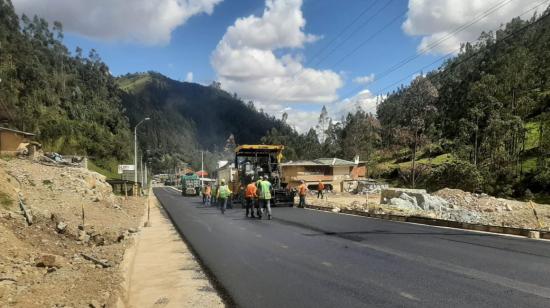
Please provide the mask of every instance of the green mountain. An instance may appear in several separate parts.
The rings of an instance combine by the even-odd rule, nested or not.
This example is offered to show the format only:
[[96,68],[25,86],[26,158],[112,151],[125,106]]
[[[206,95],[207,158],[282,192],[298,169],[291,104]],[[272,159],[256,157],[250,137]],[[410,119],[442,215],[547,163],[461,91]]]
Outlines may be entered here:
[[256,110],[251,102],[247,104],[219,88],[175,81],[157,73],[129,74],[119,78],[112,77],[107,66],[93,49],[84,57],[79,47],[72,53],[62,44],[63,36],[62,24],[55,22],[52,26],[39,17],[17,16],[10,0],[0,0],[0,125],[35,133],[46,151],[89,156],[99,170],[114,171],[118,163],[131,163],[133,156],[133,128],[137,122],[147,116],[152,119],[139,128],[139,148],[158,170],[171,169],[181,162],[192,162],[196,168],[200,165],[200,150],[206,150],[207,169],[213,170],[215,160],[229,155],[224,150],[227,138],[232,134],[236,143],[257,143],[271,128],[282,126],[282,122]]
[[179,159],[188,162],[195,162],[195,167],[200,160],[199,148],[208,151],[208,161],[211,167],[214,159],[222,157],[227,138],[233,134],[236,144],[257,143],[270,129],[284,125],[281,121],[256,110],[252,103],[246,104],[235,96],[220,89],[215,85],[207,86],[174,80],[155,72],[129,74],[117,79],[120,88],[125,92],[121,99],[132,126],[146,116],[152,119],[139,127],[139,132],[141,148],[149,150],[152,157],[160,160],[165,153],[177,153]]
[[44,150],[70,154],[86,154],[103,166],[111,166],[128,159],[131,147],[131,136],[121,103],[121,92],[106,66],[92,49],[86,58],[78,47],[73,56],[62,43],[63,35],[61,23],[55,23],[51,28],[45,20],[35,17],[31,19],[24,15],[20,19],[15,13],[10,1],[0,0],[0,124],[5,126],[35,133],[39,142],[43,143]]

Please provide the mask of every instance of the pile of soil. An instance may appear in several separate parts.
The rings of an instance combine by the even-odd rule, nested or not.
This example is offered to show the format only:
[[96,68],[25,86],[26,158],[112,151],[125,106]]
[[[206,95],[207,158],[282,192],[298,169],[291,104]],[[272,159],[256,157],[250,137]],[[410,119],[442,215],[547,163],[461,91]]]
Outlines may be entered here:
[[[0,160],[0,246],[2,250],[0,257],[0,307],[100,307],[114,305],[120,296],[122,277],[118,266],[123,259],[124,252],[131,243],[131,236],[138,230],[144,210],[145,199],[136,197],[127,200],[113,195],[111,187],[102,175],[84,169],[64,166],[47,166],[35,161],[20,159]],[[19,203],[20,197],[32,213],[33,222],[30,226],[21,212]]]

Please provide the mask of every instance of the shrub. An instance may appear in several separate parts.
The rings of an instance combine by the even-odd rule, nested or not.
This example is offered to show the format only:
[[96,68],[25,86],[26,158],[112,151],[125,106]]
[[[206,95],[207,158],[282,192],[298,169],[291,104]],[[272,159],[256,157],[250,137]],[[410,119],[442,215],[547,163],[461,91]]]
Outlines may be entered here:
[[455,188],[473,192],[482,187],[483,181],[483,177],[474,165],[467,162],[458,160],[442,164],[438,167],[432,170],[426,181],[426,186],[428,190],[433,191],[447,187],[448,188]]

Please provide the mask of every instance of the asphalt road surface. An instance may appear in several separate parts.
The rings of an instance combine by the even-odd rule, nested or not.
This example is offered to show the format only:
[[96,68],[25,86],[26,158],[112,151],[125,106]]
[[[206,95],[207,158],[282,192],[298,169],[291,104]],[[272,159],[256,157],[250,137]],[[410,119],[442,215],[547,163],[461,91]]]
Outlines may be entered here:
[[243,209],[228,210],[224,216],[216,208],[204,208],[197,198],[183,197],[170,188],[156,188],[154,192],[180,231],[215,278],[223,287],[236,306],[243,307],[507,307],[550,307],[550,242],[403,223],[293,208],[274,208],[272,221],[245,218]]

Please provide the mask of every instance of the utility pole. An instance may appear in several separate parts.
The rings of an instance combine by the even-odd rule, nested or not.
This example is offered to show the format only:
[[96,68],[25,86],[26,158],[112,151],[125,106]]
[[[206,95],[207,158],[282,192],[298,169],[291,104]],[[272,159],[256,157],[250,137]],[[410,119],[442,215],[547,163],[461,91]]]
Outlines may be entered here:
[[204,171],[204,151],[201,151],[201,176],[200,178],[201,190],[202,188],[204,184],[203,185]]
[[144,182],[147,187],[148,181],[148,174],[147,161],[145,164]]
[[140,160],[140,176],[141,186],[143,190],[144,184],[144,176],[143,159],[143,155],[141,155]]
[[134,182],[136,183],[138,182],[137,171],[137,127],[145,121],[147,121],[151,119],[148,117],[146,117],[137,124],[134,128]]

